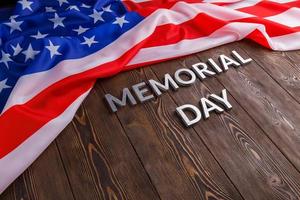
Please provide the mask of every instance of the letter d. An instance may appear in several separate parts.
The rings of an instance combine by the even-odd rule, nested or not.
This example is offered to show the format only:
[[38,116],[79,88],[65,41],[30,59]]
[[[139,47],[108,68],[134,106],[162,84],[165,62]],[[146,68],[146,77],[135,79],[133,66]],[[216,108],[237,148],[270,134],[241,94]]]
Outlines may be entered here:
[[[186,104],[176,108],[176,112],[182,120],[184,124],[188,127],[200,121],[201,119],[201,113],[199,109],[195,106],[190,104]],[[189,119],[185,112],[183,111],[188,111],[194,114],[194,119]]]

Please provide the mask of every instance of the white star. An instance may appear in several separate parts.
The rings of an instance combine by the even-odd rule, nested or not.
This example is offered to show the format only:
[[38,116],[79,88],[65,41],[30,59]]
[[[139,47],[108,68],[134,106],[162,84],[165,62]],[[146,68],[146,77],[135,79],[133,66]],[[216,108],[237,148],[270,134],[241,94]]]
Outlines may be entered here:
[[45,37],[49,34],[42,34],[38,31],[36,35],[32,35],[31,37],[38,39],[46,38]]
[[63,2],[64,3],[68,4],[69,2],[66,0],[58,0],[60,6],[62,6]]
[[88,5],[87,5],[83,3],[81,5],[82,8],[90,8],[92,6]]
[[25,62],[29,59],[34,59],[34,57],[41,51],[37,51],[33,50],[32,46],[31,45],[30,43],[27,49],[28,50],[26,50],[21,53],[25,55]]
[[64,27],[63,20],[67,17],[59,17],[57,13],[55,13],[55,17],[50,19],[48,19],[54,23],[54,29],[59,26],[60,26]]
[[85,41],[80,44],[85,44],[89,46],[90,48],[92,44],[98,43],[99,42],[94,40],[95,38],[95,36],[93,36],[90,38],[84,37],[84,39]]
[[0,81],[0,92],[2,92],[2,90],[7,88],[11,88],[11,86],[9,86],[5,83],[7,83],[7,79],[3,79],[5,80]]
[[84,28],[81,26],[80,25],[78,29],[73,29],[73,31],[77,32],[78,36],[79,35],[87,31],[89,28]]
[[28,9],[31,11],[32,11],[32,8],[29,6],[34,3],[27,0],[21,0],[17,2],[19,3],[23,6],[22,7],[23,10]]
[[10,33],[11,33],[16,30],[21,31],[23,30],[20,28],[20,27],[23,22],[21,21],[17,22],[17,21],[14,20],[16,19],[11,19],[11,21],[9,22],[3,24],[5,24],[10,27]]
[[73,10],[80,11],[78,7],[76,5],[72,5],[68,7],[69,10]]
[[116,17],[116,20],[112,23],[114,24],[118,24],[122,29],[122,27],[125,23],[129,23],[130,22],[125,19],[125,15],[121,17]]
[[0,63],[4,63],[7,67],[8,69],[8,62],[12,62],[12,61],[9,54],[8,54],[3,51],[1,51],[2,56],[0,62]]
[[19,43],[14,47],[12,44],[11,46],[14,52],[13,55],[14,56],[18,55],[22,50],[23,50],[19,44]]
[[97,10],[93,9],[93,14],[89,15],[90,17],[94,19],[94,23],[95,23],[100,20],[100,21],[104,21],[104,19],[102,17],[103,11],[97,12]]
[[48,12],[56,12],[55,8],[54,10],[53,7],[45,7],[45,11]]
[[59,51],[58,53],[58,49],[61,47],[58,45],[53,45],[53,44],[49,39],[49,46],[45,46],[50,52],[50,54],[51,58],[56,55],[62,55]]
[[107,6],[102,8],[104,12],[113,12],[111,9],[111,5],[109,5]]

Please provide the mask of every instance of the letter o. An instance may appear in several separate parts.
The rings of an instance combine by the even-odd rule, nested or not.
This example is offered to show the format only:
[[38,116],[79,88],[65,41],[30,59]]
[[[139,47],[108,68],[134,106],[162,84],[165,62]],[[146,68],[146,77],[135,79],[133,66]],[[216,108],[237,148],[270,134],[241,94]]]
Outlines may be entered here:
[[[182,86],[187,86],[192,84],[196,81],[196,77],[195,73],[191,70],[190,69],[182,68],[183,69],[179,69],[175,72],[174,76],[177,83]],[[179,76],[182,74],[187,75],[189,78],[189,80],[184,80]]]

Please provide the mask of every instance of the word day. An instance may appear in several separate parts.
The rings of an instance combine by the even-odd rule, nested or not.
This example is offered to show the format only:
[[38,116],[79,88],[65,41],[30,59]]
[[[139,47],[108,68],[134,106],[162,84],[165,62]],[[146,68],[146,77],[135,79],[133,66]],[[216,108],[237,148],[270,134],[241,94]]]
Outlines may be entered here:
[[[196,106],[191,104],[187,104],[180,106],[176,108],[176,112],[183,122],[187,127],[191,126],[198,122],[202,119],[202,117],[201,110],[203,114],[203,118],[205,119],[209,118],[211,112],[221,113],[232,108],[232,106],[228,100],[227,96],[227,92],[226,89],[223,89],[221,95],[219,96],[215,94],[210,94],[208,98],[201,98],[199,103],[200,107],[199,108]],[[189,117],[188,113],[192,114],[192,117]]]

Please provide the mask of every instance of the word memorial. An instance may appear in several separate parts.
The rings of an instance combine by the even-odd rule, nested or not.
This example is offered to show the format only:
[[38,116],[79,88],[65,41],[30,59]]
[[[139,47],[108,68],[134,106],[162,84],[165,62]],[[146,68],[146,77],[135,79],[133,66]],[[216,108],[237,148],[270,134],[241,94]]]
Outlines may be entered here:
[[[238,67],[250,63],[253,59],[242,57],[237,51],[232,51],[231,56],[221,55],[218,57],[219,63],[215,62],[212,58],[209,58],[206,63],[202,62],[193,64],[190,69],[188,68],[181,68],[175,71],[174,75],[165,74],[162,83],[153,79],[133,85],[130,90],[129,88],[123,88],[121,98],[118,98],[110,94],[105,94],[105,99],[112,111],[117,112],[119,107],[126,106],[128,103],[132,105],[150,100],[161,95],[165,92],[171,89],[175,91],[182,87],[191,86],[198,78],[202,81],[209,77],[225,72],[231,67]],[[198,122],[203,118],[205,119],[209,118],[211,112],[221,113],[225,110],[231,109],[232,106],[228,100],[226,89],[223,89],[220,95],[214,94],[209,95],[208,98],[200,98],[199,107],[191,104],[186,104],[176,108],[176,112],[178,116],[182,121],[188,127]]]

